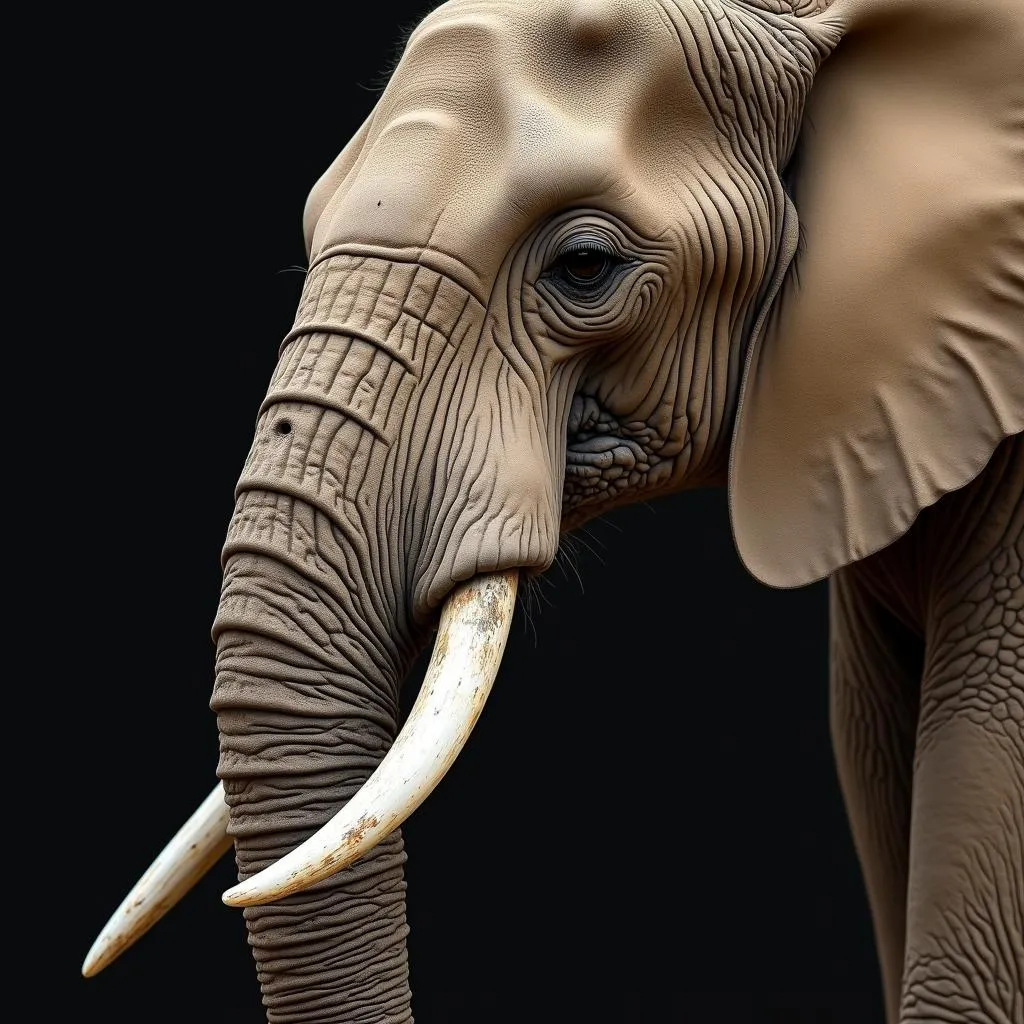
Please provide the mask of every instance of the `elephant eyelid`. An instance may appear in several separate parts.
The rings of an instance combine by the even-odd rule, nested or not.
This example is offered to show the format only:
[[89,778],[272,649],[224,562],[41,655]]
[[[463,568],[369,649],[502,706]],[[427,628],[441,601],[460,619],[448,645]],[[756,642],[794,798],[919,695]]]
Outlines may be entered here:
[[591,235],[572,239],[559,247],[554,257],[542,276],[556,283],[564,289],[579,295],[593,296],[604,290],[614,272],[628,261],[602,238]]

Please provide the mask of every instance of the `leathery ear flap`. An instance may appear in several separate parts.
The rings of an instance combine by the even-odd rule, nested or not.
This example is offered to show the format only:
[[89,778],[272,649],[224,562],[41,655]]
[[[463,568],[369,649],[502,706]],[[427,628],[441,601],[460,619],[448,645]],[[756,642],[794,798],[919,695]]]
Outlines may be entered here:
[[801,240],[783,283],[750,347],[734,435],[730,471],[730,510],[737,548],[750,573],[768,585],[790,588],[812,582],[895,541],[923,509],[978,475],[1001,439],[1024,430],[1024,7],[1019,0],[835,0],[826,15],[844,34],[819,71],[809,97],[789,182]]

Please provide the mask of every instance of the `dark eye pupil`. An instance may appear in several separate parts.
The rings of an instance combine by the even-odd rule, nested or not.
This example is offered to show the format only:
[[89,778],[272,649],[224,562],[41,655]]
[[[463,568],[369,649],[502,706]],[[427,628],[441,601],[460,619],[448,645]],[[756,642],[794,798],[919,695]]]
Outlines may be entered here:
[[582,249],[565,255],[562,260],[563,266],[568,276],[572,280],[583,283],[590,283],[600,278],[607,268],[608,260],[607,255],[597,250]]

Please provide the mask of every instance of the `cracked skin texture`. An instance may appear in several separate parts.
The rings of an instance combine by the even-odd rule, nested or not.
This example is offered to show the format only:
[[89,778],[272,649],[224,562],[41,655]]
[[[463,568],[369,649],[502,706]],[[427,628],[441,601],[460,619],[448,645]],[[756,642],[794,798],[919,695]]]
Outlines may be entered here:
[[[397,733],[399,688],[454,584],[487,571],[549,567],[563,532],[619,504],[706,484],[727,484],[737,550],[757,579],[785,588],[833,577],[833,725],[839,769],[875,919],[890,1021],[1021,1021],[1021,432],[1024,428],[1024,16],[1015,0],[452,0],[418,26],[371,116],[312,190],[303,216],[310,266],[298,312],[262,406],[225,545],[213,706],[240,877],[257,873],[321,827],[374,770]],[[410,1021],[402,839],[397,830],[348,870],[245,915],[269,1022]]]
[[832,615],[831,686],[832,730],[840,778],[871,901],[890,1020],[922,1022],[949,1019],[1017,1024],[1024,1018],[1024,538],[1024,437],[1005,440],[977,480],[926,510],[909,533],[884,551],[839,571],[830,582]]

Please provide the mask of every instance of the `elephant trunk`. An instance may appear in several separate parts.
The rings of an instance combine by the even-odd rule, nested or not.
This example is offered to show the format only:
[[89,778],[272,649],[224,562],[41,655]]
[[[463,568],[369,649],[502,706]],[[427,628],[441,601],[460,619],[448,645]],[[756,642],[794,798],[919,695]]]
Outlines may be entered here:
[[[328,822],[372,774],[398,732],[398,685],[411,663],[413,648],[395,644],[395,631],[368,629],[369,616],[351,607],[359,593],[332,594],[284,560],[251,552],[233,554],[228,560],[216,624],[217,674],[211,705],[217,714],[221,751],[218,773],[224,785],[240,878],[245,879],[276,862]],[[406,948],[404,853],[400,831],[395,831],[352,867],[273,904],[247,908],[244,912],[269,1021],[411,1020]],[[248,507],[261,502],[250,494]]]
[[[270,1021],[409,1020],[402,840],[394,830],[426,791],[407,789],[388,807],[386,800],[352,822],[342,815],[340,837],[347,853],[320,844],[337,812],[360,807],[367,790],[353,800],[393,747],[397,786],[379,785],[386,765],[366,789],[393,793],[445,770],[465,737],[438,745],[397,742],[400,686],[444,606],[436,656],[449,667],[491,657],[477,639],[497,634],[497,618],[465,616],[459,586],[519,568],[543,569],[553,559],[559,522],[539,371],[532,373],[486,321],[483,306],[449,276],[402,262],[331,254],[310,269],[294,327],[283,346],[238,486],[236,505],[224,547],[224,578],[214,633],[218,652],[211,708],[217,713],[221,749],[219,772],[229,810],[242,891],[226,895],[228,901],[243,906]],[[442,644],[447,610],[466,626],[471,642]],[[478,684],[453,688],[466,699],[468,719],[479,710]],[[405,763],[404,750],[434,750],[432,766]],[[291,853],[316,834],[312,862]],[[441,708],[419,717],[434,730]],[[263,871],[280,861],[285,879]]]
[[[563,374],[551,417],[545,367],[497,329],[498,316],[448,273],[407,262],[328,251],[309,270],[293,329],[285,338],[240,479],[223,555],[224,580],[213,634],[218,646],[212,707],[218,718],[221,752],[218,769],[241,881],[223,897],[244,911],[270,1021],[410,1020],[401,822],[429,794],[465,743],[496,673],[514,606],[518,573],[550,566],[557,547],[565,431],[573,378]],[[92,974],[134,941],[198,876],[188,857],[198,853],[203,864],[222,850],[224,817],[219,786],[114,914],[83,967]],[[399,688],[439,615],[438,643],[406,729],[398,736]]]

